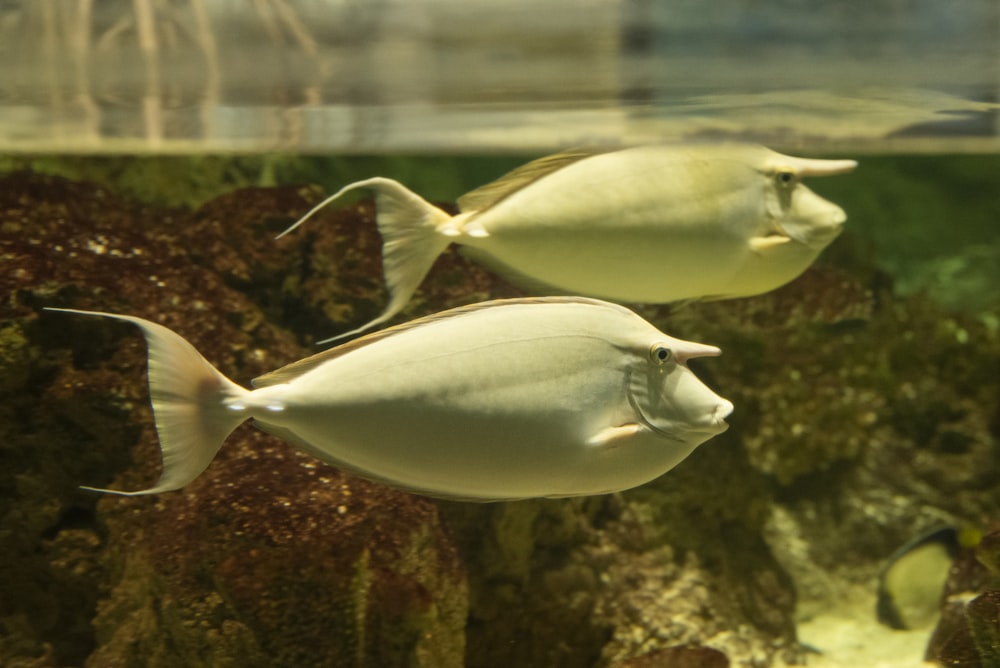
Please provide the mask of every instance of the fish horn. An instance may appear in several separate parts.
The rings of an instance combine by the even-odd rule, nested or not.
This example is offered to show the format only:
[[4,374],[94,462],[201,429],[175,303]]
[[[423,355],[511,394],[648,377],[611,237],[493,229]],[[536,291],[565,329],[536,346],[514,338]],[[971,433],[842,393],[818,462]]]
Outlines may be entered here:
[[142,330],[148,345],[148,379],[152,406],[163,459],[163,470],[157,483],[149,489],[131,492],[83,486],[85,490],[128,496],[146,495],[179,489],[192,481],[208,467],[227,436],[248,417],[242,400],[251,393],[229,380],[204,359],[191,344],[170,329],[137,317],[71,309],[46,308],[46,310],[110,318],[135,324]]
[[721,355],[721,349],[715,346],[708,345],[695,342],[678,340],[672,346],[675,359],[682,364],[691,359],[702,357],[712,357]]
[[400,312],[422,281],[437,258],[450,244],[448,237],[437,232],[438,228],[451,220],[451,216],[420,197],[395,180],[381,177],[376,177],[350,184],[325,200],[281,234],[280,238],[298,227],[317,211],[351,190],[365,188],[374,190],[376,195],[377,224],[383,239],[383,270],[391,298],[381,315],[358,328],[318,342],[324,344],[363,332],[387,321]]
[[832,160],[797,158],[788,158],[788,164],[797,171],[798,175],[803,178],[811,177],[837,175],[851,172],[857,167],[858,163],[854,160]]

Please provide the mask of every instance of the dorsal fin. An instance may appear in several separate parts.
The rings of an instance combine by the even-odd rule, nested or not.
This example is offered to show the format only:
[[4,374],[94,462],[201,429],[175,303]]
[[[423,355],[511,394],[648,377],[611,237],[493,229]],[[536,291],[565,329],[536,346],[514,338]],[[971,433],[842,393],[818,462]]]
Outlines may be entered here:
[[579,303],[618,308],[627,311],[624,307],[600,300],[574,296],[555,296],[551,297],[538,297],[499,299],[454,308],[390,327],[305,358],[253,379],[252,386],[258,388],[271,386],[289,382],[295,378],[308,372],[327,362],[388,337],[440,320],[444,320],[480,310],[518,304],[559,303]]
[[509,195],[523,188],[531,183],[568,165],[603,152],[595,149],[573,149],[534,160],[509,172],[503,176],[460,197],[457,202],[461,212],[482,211],[492,206]]

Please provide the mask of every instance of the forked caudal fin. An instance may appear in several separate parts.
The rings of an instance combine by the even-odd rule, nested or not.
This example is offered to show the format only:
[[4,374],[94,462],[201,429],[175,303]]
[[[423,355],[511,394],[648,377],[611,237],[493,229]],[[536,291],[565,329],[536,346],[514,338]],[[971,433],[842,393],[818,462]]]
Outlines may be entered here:
[[248,417],[243,401],[250,393],[221,374],[188,342],[170,329],[138,317],[70,309],[47,308],[47,310],[110,318],[130,322],[141,328],[148,345],[148,375],[150,394],[163,460],[163,469],[157,484],[150,488],[133,492],[87,487],[81,489],[131,496],[152,494],[179,489],[192,481],[206,469],[229,434]]
[[296,229],[320,209],[352,190],[366,188],[375,191],[378,227],[383,239],[383,269],[390,296],[389,302],[381,315],[358,328],[318,342],[324,344],[363,332],[387,321],[400,312],[424,278],[436,259],[450,244],[448,236],[439,232],[452,218],[448,213],[432,205],[396,181],[388,178],[375,177],[347,185],[315,207],[278,237],[282,237]]

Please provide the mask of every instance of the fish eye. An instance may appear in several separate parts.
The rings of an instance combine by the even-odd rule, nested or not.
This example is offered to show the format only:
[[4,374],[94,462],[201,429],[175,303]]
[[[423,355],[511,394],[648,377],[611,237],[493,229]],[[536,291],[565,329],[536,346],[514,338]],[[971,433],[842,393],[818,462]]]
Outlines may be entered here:
[[659,365],[662,365],[669,361],[672,357],[672,350],[660,344],[653,344],[650,349],[650,357],[653,362]]
[[795,180],[796,174],[792,169],[782,169],[776,170],[776,179],[780,185],[791,185]]

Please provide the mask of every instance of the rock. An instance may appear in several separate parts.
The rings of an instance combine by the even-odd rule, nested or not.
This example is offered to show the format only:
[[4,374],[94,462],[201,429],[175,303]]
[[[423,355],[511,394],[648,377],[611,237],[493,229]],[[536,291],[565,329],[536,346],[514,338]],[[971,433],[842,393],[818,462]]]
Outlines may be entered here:
[[655,651],[620,664],[615,668],[728,668],[731,664],[725,654],[711,648],[694,645],[682,645]]
[[[159,455],[142,377],[146,357],[141,337],[111,323],[38,313],[43,304],[140,314],[177,329],[225,372],[242,381],[307,354],[288,331],[269,323],[244,291],[253,286],[280,311],[283,268],[303,246],[275,247],[264,220],[292,218],[308,208],[298,189],[249,190],[216,200],[197,212],[153,208],[122,201],[103,189],[50,177],[18,174],[6,178],[0,190],[5,263],[0,346],[3,361],[4,457],[2,528],[9,537],[0,558],[0,617],[8,627],[2,663],[54,660],[59,665],[123,666],[388,665],[461,666],[467,603],[466,578],[458,554],[431,501],[346,476],[246,426],[237,429],[205,476],[183,492],[141,499],[98,497],[75,489],[81,483],[130,488],[155,478]],[[135,465],[124,471],[130,452]]]
[[1000,664],[1000,590],[992,589],[971,600],[966,611],[966,617],[971,637],[978,653],[981,665],[985,668],[997,668]]
[[1000,665],[1000,572],[996,567],[1000,560],[1000,532],[992,532],[982,537],[977,547],[963,550],[952,566],[942,596],[942,614],[928,644],[926,658],[945,666],[958,666],[964,668],[994,668]]

